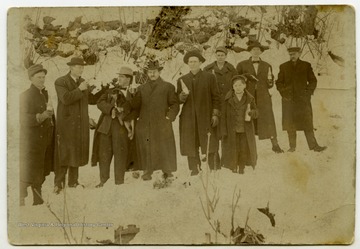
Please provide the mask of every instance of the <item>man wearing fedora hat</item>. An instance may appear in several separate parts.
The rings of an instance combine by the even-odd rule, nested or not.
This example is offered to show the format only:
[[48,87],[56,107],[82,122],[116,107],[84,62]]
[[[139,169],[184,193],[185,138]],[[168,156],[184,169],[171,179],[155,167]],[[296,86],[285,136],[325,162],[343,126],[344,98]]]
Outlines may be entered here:
[[[189,73],[179,78],[177,84],[177,92],[180,102],[183,106],[180,116],[180,147],[182,155],[187,156],[189,168],[192,175],[198,175],[201,164],[199,153],[199,147],[204,160],[208,151],[208,157],[207,159],[210,169],[215,169],[214,160],[214,155],[218,150],[218,134],[217,127],[219,123],[220,109],[220,92],[214,75],[208,72],[203,71],[199,68],[205,59],[198,50],[186,52],[184,59],[184,63],[188,65],[190,69]],[[210,141],[208,146],[208,134],[210,134]]]
[[[216,60],[204,68],[204,71],[209,72],[215,75],[220,92],[221,98],[221,102],[223,102],[225,98],[225,96],[231,89],[231,78],[237,74],[237,72],[234,66],[226,60],[227,55],[229,51],[223,46],[219,46],[221,47],[217,47],[215,52]],[[219,153],[215,153],[215,161],[216,167],[219,167],[220,161]]]
[[86,63],[82,58],[74,57],[67,64],[70,68],[70,72],[55,81],[55,88],[58,96],[57,117],[57,141],[59,162],[56,166],[55,175],[55,187],[54,192],[58,194],[65,185],[65,179],[67,171],[69,171],[68,180],[68,187],[74,187],[80,185],[78,181],[78,170],[80,166],[87,165],[89,157],[89,125],[88,104],[96,104],[98,98],[103,94],[104,88],[95,95],[92,94],[89,84],[81,77]]
[[176,159],[176,149],[172,123],[176,118],[179,111],[179,106],[175,92],[175,87],[170,83],[164,81],[160,76],[162,68],[157,61],[149,61],[145,69],[148,77],[148,81],[139,87],[137,93],[130,102],[132,111],[138,114],[138,120],[135,127],[135,133],[138,161],[144,172],[141,179],[146,180],[151,180],[153,171],[158,170],[162,170],[164,178],[172,177],[172,173],[177,170]]
[[278,144],[275,120],[273,110],[271,96],[268,90],[273,87],[274,82],[274,78],[271,65],[260,58],[261,54],[266,48],[257,41],[253,41],[249,43],[248,50],[251,54],[250,58],[237,64],[237,70],[239,74],[249,73],[255,76],[259,81],[250,81],[247,85],[248,90],[255,98],[259,114],[258,119],[254,121],[255,130],[260,140],[266,139],[270,139],[272,144],[272,150],[276,153],[283,153],[283,151]]
[[108,91],[101,96],[97,102],[97,106],[101,113],[95,133],[93,143],[92,166],[96,166],[99,161],[100,177],[100,183],[95,187],[102,187],[109,178],[110,174],[110,166],[113,156],[114,158],[114,172],[115,184],[119,185],[124,183],[124,177],[127,166],[129,162],[129,157],[130,143],[133,138],[133,122],[125,120],[130,113],[124,111],[124,106],[127,100],[128,89],[133,77],[133,70],[124,66],[120,68],[118,80],[114,87],[108,89]]
[[313,123],[313,118],[311,102],[311,98],[317,86],[317,80],[310,63],[304,61],[299,59],[302,50],[298,47],[291,47],[288,49],[290,60],[280,65],[280,69],[276,83],[277,90],[279,91],[282,98],[282,120],[283,130],[286,130],[288,134],[290,148],[288,151],[293,153],[296,149],[296,131],[300,130],[304,131],[309,149],[316,152],[320,152],[326,149],[326,146],[319,146],[315,137]]
[[41,192],[42,185],[50,171],[53,171],[55,159],[55,131],[54,126],[55,122],[55,118],[49,95],[44,86],[47,71],[41,64],[36,64],[28,67],[28,75],[31,82],[30,88],[21,94],[20,99],[20,205],[24,205],[27,194],[27,189],[30,185],[33,193],[33,205],[38,205],[43,203]]

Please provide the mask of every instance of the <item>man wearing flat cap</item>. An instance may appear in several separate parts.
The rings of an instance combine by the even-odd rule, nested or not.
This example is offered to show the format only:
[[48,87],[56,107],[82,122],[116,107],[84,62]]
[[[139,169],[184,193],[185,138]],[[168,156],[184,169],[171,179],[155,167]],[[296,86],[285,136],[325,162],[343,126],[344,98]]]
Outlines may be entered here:
[[[221,98],[221,102],[223,103],[226,95],[232,88],[231,80],[233,76],[234,76],[238,73],[232,64],[226,61],[226,59],[228,51],[224,46],[219,46],[221,47],[217,47],[215,53],[216,59],[217,60],[212,63],[208,65],[204,68],[204,71],[209,72],[215,75],[216,79],[220,92]],[[220,164],[220,160],[219,153],[215,153],[215,162],[217,168]]]
[[144,181],[151,180],[153,171],[158,170],[162,170],[164,178],[172,177],[177,168],[176,161],[176,150],[174,134],[172,124],[176,117],[179,111],[179,106],[175,91],[175,87],[170,83],[164,81],[160,76],[162,68],[157,60],[153,61],[149,61],[145,69],[148,77],[148,81],[139,87],[137,93],[131,101],[131,106],[132,112],[138,113],[138,120],[135,127],[135,134],[137,150],[138,162],[144,171],[142,178]]
[[129,162],[130,143],[134,136],[133,129],[134,120],[128,117],[130,112],[124,112],[124,106],[127,100],[128,90],[130,84],[133,78],[133,70],[124,66],[120,68],[118,82],[98,99],[97,106],[101,113],[95,133],[93,145],[92,164],[95,167],[99,162],[100,178],[100,183],[95,187],[103,187],[110,176],[110,165],[113,157],[114,159],[114,176],[115,184],[119,185],[124,183],[124,177],[127,166]]
[[20,205],[25,205],[25,197],[27,197],[27,189],[30,185],[33,193],[33,205],[38,205],[43,203],[41,192],[42,186],[46,176],[54,169],[55,149],[55,128],[54,130],[55,118],[54,113],[48,93],[45,89],[44,85],[47,72],[40,63],[28,67],[28,75],[31,82],[30,88],[21,94],[20,99]]
[[314,135],[313,118],[311,102],[311,98],[317,86],[317,81],[310,63],[303,61],[299,59],[301,51],[299,47],[292,47],[288,49],[290,60],[280,65],[280,69],[276,83],[277,89],[280,93],[282,97],[282,120],[283,130],[286,130],[288,134],[290,148],[288,151],[293,153],[296,149],[296,131],[300,130],[304,131],[307,141],[309,149],[316,152],[320,152],[326,149],[326,146],[319,146]]
[[[219,123],[221,97],[215,76],[211,73],[203,71],[199,68],[205,59],[197,50],[186,52],[184,59],[184,63],[188,65],[190,69],[189,73],[179,78],[177,84],[177,93],[179,101],[183,105],[180,117],[180,147],[182,155],[187,156],[189,168],[192,175],[198,175],[201,164],[199,153],[199,146],[202,160],[207,159],[210,169],[215,169],[214,160],[214,155],[218,150],[218,136],[217,127]],[[210,135],[210,142],[208,147],[208,132]],[[207,152],[209,153],[206,159]]]
[[275,120],[273,110],[271,96],[268,90],[273,87],[274,82],[274,78],[271,65],[260,58],[260,56],[265,49],[258,41],[251,41],[248,46],[248,50],[251,54],[250,58],[239,63],[236,68],[239,74],[249,73],[255,76],[259,81],[249,81],[247,85],[247,90],[255,97],[255,101],[258,109],[258,116],[257,120],[254,120],[255,132],[260,140],[270,139],[272,146],[272,150],[276,153],[282,153],[283,151],[278,144]]
[[81,77],[86,63],[81,57],[74,57],[67,64],[70,68],[70,72],[54,81],[58,99],[57,114],[57,135],[56,139],[58,150],[59,164],[56,165],[55,176],[55,187],[54,192],[58,194],[65,187],[65,179],[67,171],[69,171],[68,180],[68,186],[72,188],[79,186],[78,177],[79,167],[88,164],[89,156],[89,125],[88,104],[96,104],[98,98],[102,95],[105,88],[93,95],[88,82]]

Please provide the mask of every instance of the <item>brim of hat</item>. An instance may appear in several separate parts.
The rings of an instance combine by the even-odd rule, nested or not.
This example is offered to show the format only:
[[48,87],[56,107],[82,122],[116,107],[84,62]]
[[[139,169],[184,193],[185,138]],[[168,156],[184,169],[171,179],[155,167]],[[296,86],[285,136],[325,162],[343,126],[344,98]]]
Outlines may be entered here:
[[162,67],[158,67],[154,68],[145,68],[145,70],[148,70],[146,71],[151,70],[159,70],[160,71],[164,68]]
[[263,46],[249,46],[247,50],[250,52],[253,48],[257,47],[260,48],[261,51],[263,52],[266,48]]
[[205,62],[205,58],[201,55],[195,54],[197,55],[191,54],[189,55],[185,55],[183,60],[185,64],[186,62],[186,64],[188,63],[188,59],[191,57],[195,57],[199,58],[199,59],[202,63]]
[[76,65],[80,65],[84,66],[87,64],[85,63],[74,63],[68,62],[67,65],[71,66]]
[[30,77],[31,77],[40,72],[45,72],[43,73],[47,74],[47,70],[45,69],[40,69],[32,73]]

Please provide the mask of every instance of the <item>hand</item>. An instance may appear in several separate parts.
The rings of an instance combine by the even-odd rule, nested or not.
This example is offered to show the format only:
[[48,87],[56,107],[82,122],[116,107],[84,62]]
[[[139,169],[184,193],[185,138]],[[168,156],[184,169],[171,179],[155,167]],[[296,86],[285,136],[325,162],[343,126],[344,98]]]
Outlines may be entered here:
[[128,137],[131,141],[133,139],[134,133],[134,120],[130,120],[132,121],[124,121],[125,128],[127,129],[128,133]]
[[211,123],[211,125],[213,128],[217,126],[219,122],[219,120],[218,116],[212,116]]
[[189,95],[183,92],[182,91],[179,95],[179,99],[181,102],[185,102],[188,96]]
[[52,110],[45,110],[45,111],[36,115],[36,117],[39,123],[41,123],[47,119],[49,118],[53,118],[52,117],[54,113]]
[[82,91],[83,91],[89,88],[87,87],[89,86],[87,82],[85,81],[84,81],[77,87]]
[[250,110],[248,114],[249,114],[250,117],[254,119],[255,118],[257,118],[257,111],[255,110]]
[[272,88],[274,84],[274,80],[270,79],[272,80],[268,79],[268,88]]

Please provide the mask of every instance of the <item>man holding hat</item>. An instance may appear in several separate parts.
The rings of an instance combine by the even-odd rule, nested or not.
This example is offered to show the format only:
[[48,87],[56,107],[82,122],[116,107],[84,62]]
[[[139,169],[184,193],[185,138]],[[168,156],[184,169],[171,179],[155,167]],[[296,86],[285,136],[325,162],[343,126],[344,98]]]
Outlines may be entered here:
[[96,104],[97,100],[102,94],[105,88],[94,96],[90,91],[88,82],[81,77],[86,63],[82,58],[74,57],[67,64],[70,68],[70,72],[55,81],[55,88],[58,96],[57,117],[57,140],[59,163],[56,168],[55,175],[55,187],[54,192],[58,194],[65,185],[65,178],[67,171],[69,171],[68,182],[68,187],[76,187],[80,185],[78,181],[78,168],[87,164],[89,157],[89,125],[88,104]]
[[273,87],[274,82],[274,78],[271,65],[260,58],[261,53],[265,50],[265,47],[261,45],[258,41],[253,41],[249,43],[248,50],[251,54],[251,58],[240,62],[237,66],[237,70],[239,74],[248,73],[255,76],[259,81],[249,81],[247,85],[247,90],[255,97],[255,101],[258,109],[258,119],[254,121],[255,130],[260,140],[266,139],[270,139],[272,144],[272,150],[276,153],[283,153],[283,152],[278,143],[274,114],[273,112],[271,96],[268,90]]
[[318,152],[325,150],[327,146],[319,146],[314,135],[313,120],[311,101],[311,98],[317,85],[317,80],[315,76],[310,63],[300,60],[300,47],[292,47],[288,49],[290,60],[280,65],[280,69],[276,83],[277,89],[280,93],[282,97],[282,118],[283,130],[288,131],[289,143],[290,147],[289,152],[294,152],[296,148],[296,131],[303,130],[306,137],[309,149]]
[[54,169],[55,141],[54,127],[55,121],[54,112],[47,92],[44,86],[46,71],[41,64],[36,64],[28,67],[28,75],[31,82],[30,88],[21,94],[20,99],[20,205],[24,205],[27,194],[27,189],[30,185],[33,192],[33,205],[38,205],[43,203],[41,192],[42,185],[46,176]]
[[164,178],[172,177],[172,172],[177,171],[176,158],[176,149],[172,123],[176,118],[179,111],[179,106],[175,91],[175,87],[170,83],[164,81],[160,76],[160,71],[164,68],[160,66],[158,61],[150,61],[147,65],[146,72],[149,79],[146,83],[138,87],[138,90],[135,96],[130,102],[132,111],[138,114],[138,120],[135,127],[135,134],[139,164],[144,171],[142,178],[144,180],[151,180],[153,171],[158,170],[162,170]]
[[118,80],[116,84],[100,97],[96,105],[101,112],[94,138],[92,160],[92,165],[96,166],[99,161],[100,177],[100,183],[95,187],[102,187],[109,178],[110,174],[110,166],[113,156],[114,158],[114,172],[115,184],[119,185],[124,183],[124,177],[126,169],[128,163],[129,149],[130,142],[133,138],[133,128],[130,121],[125,121],[125,120],[129,113],[124,112],[124,106],[127,100],[126,96],[128,95],[127,90],[133,78],[133,71],[129,68],[125,66],[120,68]]
[[[202,159],[207,159],[210,169],[215,169],[214,164],[214,153],[218,151],[218,136],[217,127],[219,123],[220,109],[220,92],[214,75],[208,72],[203,71],[199,68],[205,59],[198,50],[186,52],[184,59],[184,63],[188,65],[190,69],[189,73],[179,78],[177,85],[177,92],[180,102],[183,106],[180,116],[180,144],[181,154],[188,157],[188,164],[191,171],[191,175],[196,175],[199,173],[198,169],[201,165],[199,153],[199,146],[202,154]],[[208,145],[208,134],[210,134],[210,141]],[[208,158],[205,157],[208,151]]]

